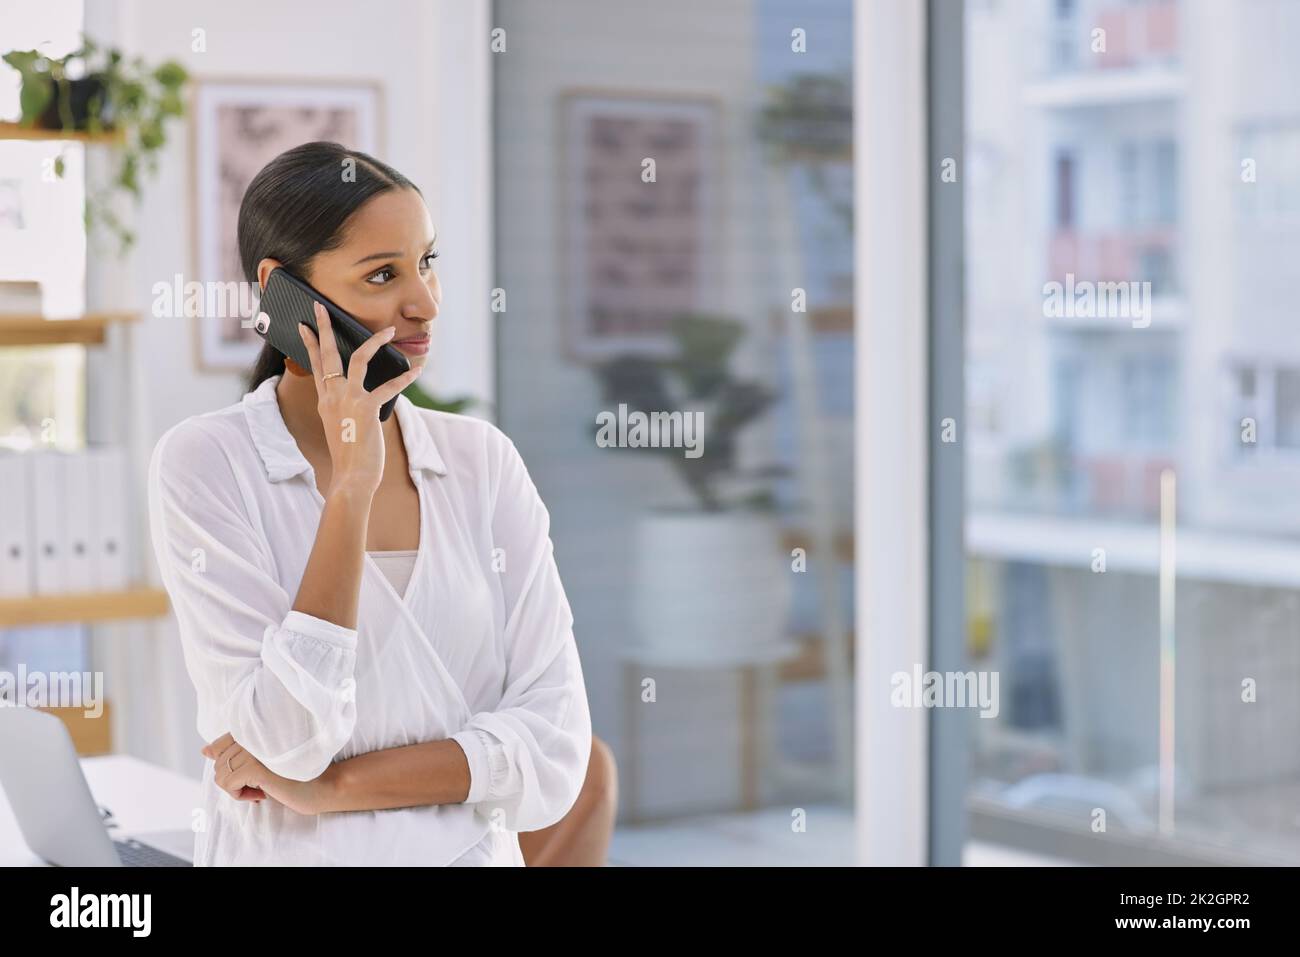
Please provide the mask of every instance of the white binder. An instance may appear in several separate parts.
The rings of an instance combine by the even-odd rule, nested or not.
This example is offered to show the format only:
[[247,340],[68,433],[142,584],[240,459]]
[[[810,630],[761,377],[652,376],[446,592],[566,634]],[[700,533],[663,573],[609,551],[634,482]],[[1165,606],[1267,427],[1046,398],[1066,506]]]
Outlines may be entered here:
[[54,450],[41,449],[27,453],[31,499],[31,527],[34,551],[33,572],[33,592],[39,594],[55,594],[66,590],[67,574],[64,550],[65,544],[65,524],[63,520],[62,482],[64,470],[59,457],[64,454]]
[[0,449],[0,596],[25,596],[31,594],[33,587],[32,539],[29,518],[31,512],[29,470],[24,454]]
[[71,592],[86,592],[96,590],[96,567],[93,539],[93,511],[96,507],[88,466],[88,456],[84,450],[59,454],[62,474],[62,502],[63,506],[65,571],[64,590]]
[[105,591],[123,590],[129,585],[129,573],[127,549],[128,495],[126,484],[126,460],[123,448],[110,446],[98,446],[87,449],[91,490],[93,543],[96,588]]

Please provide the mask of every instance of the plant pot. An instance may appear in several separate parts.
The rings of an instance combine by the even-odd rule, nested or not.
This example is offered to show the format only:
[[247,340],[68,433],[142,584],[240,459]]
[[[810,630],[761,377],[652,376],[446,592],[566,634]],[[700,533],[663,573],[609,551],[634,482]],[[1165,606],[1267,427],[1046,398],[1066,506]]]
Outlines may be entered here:
[[798,650],[785,634],[792,592],[790,563],[782,550],[779,525],[771,513],[751,511],[704,511],[695,509],[647,513],[637,524],[633,605],[637,655],[640,659],[687,665],[729,665],[781,660]]
[[[68,102],[73,121],[72,130],[85,131],[89,124],[91,99],[97,95],[105,97],[106,87],[101,75],[92,74],[82,78],[68,81]],[[54,81],[50,79],[51,96],[43,112],[36,117],[35,125],[39,128],[49,130],[60,130],[65,128],[59,106],[59,91]],[[111,106],[106,97],[101,104],[99,120],[104,129],[111,128],[112,114]]]

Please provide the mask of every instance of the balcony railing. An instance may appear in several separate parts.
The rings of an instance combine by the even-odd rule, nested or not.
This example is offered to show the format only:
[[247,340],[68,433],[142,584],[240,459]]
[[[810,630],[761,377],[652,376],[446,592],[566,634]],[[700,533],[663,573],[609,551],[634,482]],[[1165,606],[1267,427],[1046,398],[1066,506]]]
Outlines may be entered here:
[[[1052,22],[1049,27],[1049,73],[1058,74],[1079,71],[1129,69],[1177,61],[1179,49],[1179,20],[1177,0],[1150,0],[1139,4],[1119,4],[1112,2],[1097,5],[1090,16],[1076,16],[1068,20]],[[1093,51],[1093,30],[1105,30],[1105,51]]]
[[1003,461],[1005,481],[990,495],[975,491],[974,500],[982,506],[1065,516],[1080,515],[1118,519],[1148,520],[1158,516],[1160,504],[1160,476],[1162,471],[1177,466],[1173,459],[1156,451],[1144,452],[1080,453],[1067,449],[1054,441],[1018,448]]
[[1073,274],[1075,279],[1096,282],[1150,282],[1152,296],[1166,296],[1178,293],[1176,249],[1176,232],[1172,226],[1123,231],[1087,233],[1070,230],[1057,231],[1050,239],[1047,270],[1049,281],[1065,282],[1067,274]]
[[1075,488],[1074,503],[1079,510],[1090,514],[1123,515],[1152,518],[1160,513],[1160,475],[1165,469],[1175,467],[1171,459],[1114,455],[1106,456],[1094,455],[1075,458],[1073,473]]
[[1176,0],[1162,0],[1131,6],[1120,6],[1101,10],[1097,17],[1097,26],[1106,31],[1106,52],[1097,54],[1097,65],[1101,68],[1128,68],[1150,62],[1168,62],[1176,57],[1178,44],[1178,21]]

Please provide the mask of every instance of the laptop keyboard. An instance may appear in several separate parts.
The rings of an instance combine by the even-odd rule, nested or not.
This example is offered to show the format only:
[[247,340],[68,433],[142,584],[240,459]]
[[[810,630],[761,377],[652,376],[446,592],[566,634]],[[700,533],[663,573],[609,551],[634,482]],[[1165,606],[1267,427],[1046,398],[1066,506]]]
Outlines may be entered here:
[[137,867],[192,867],[191,862],[153,847],[134,840],[113,841],[122,865]]

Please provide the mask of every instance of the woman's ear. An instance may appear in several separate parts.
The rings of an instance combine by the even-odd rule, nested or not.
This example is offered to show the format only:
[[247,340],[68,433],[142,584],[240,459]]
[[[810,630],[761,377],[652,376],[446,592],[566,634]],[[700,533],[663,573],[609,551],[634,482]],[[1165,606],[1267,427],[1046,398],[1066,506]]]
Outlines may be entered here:
[[259,261],[257,272],[257,276],[260,289],[264,291],[270,274],[274,269],[282,265],[277,259],[267,257]]

